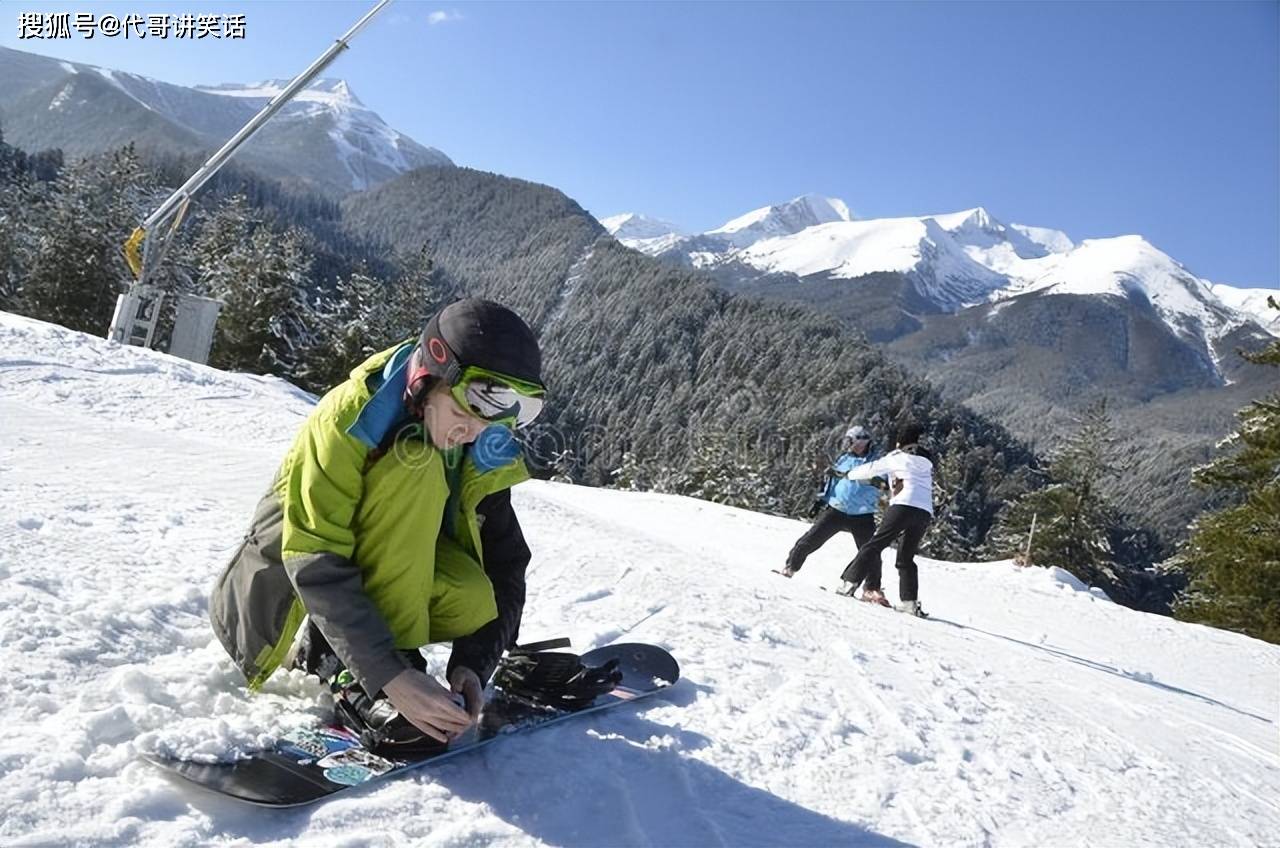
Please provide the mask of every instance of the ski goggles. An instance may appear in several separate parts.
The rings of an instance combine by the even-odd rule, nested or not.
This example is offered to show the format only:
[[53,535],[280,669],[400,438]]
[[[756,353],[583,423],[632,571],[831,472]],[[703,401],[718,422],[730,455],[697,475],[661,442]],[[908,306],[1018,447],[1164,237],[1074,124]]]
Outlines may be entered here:
[[544,406],[545,390],[542,386],[474,366],[462,368],[459,379],[450,386],[451,395],[462,408],[476,417],[491,423],[503,424],[517,429],[528,426],[538,417]]

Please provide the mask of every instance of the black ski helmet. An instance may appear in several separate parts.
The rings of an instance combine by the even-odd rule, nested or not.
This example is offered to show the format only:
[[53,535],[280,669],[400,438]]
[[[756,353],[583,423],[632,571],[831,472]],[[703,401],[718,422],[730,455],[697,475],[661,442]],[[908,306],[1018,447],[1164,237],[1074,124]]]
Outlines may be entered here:
[[540,348],[532,330],[515,312],[494,301],[472,298],[450,303],[428,321],[410,362],[406,388],[413,399],[419,400],[427,377],[436,377],[451,385],[456,384],[464,367],[478,367],[526,382],[542,385]]

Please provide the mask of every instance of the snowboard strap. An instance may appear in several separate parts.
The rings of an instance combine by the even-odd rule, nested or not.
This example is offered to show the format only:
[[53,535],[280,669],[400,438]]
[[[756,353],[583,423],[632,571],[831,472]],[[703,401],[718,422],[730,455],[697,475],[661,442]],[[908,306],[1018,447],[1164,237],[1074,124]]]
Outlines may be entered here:
[[506,695],[542,706],[571,711],[588,707],[600,696],[613,690],[623,679],[616,659],[597,667],[585,667],[578,655],[570,652],[551,652],[552,648],[568,647],[570,642],[566,637],[513,647],[500,661],[494,680],[495,686]]

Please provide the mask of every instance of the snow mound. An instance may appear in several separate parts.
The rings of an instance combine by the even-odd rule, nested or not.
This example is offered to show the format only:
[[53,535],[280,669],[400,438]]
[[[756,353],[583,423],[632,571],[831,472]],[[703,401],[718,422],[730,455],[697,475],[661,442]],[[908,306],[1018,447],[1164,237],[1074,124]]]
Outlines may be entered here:
[[[167,778],[140,758],[150,752],[228,761],[324,714],[324,691],[314,679],[282,672],[251,696],[207,627],[207,595],[313,399],[280,381],[225,373],[0,312],[0,661],[7,672],[0,702],[9,730],[0,745],[0,844],[757,845],[1252,845],[1273,843],[1280,791],[1280,755],[1276,750],[1280,648],[1240,636],[1124,609],[1053,570],[920,559],[922,600],[932,619],[917,620],[827,593],[854,550],[847,536],[831,540],[792,581],[772,574],[806,524],[685,498],[532,482],[512,495],[532,551],[523,640],[569,635],[579,651],[622,639],[655,642],[677,654],[684,677],[670,692],[629,707],[504,740],[484,751],[308,809],[270,813],[212,799]],[[431,648],[429,668],[443,671],[447,649]],[[892,552],[885,552],[886,587],[894,597]]]

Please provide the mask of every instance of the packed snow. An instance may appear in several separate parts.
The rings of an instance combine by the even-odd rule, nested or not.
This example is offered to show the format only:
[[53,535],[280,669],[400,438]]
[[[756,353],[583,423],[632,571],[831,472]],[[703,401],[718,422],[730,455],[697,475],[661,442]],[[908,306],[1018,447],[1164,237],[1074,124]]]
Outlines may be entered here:
[[[533,553],[523,639],[569,635],[580,650],[620,640],[657,642],[680,658],[683,680],[646,702],[505,739],[475,754],[300,810],[266,811],[217,798],[174,781],[139,758],[145,751],[223,757],[261,745],[284,728],[323,719],[325,694],[316,680],[283,672],[251,696],[208,630],[206,597],[313,398],[276,379],[230,374],[0,312],[0,658],[7,675],[0,702],[9,729],[0,745],[0,843],[7,845],[944,845],[949,846],[1274,845],[1280,816],[1280,648],[1234,634],[1130,611],[1056,570],[921,560],[922,601],[933,619],[914,619],[827,593],[854,550],[849,537],[835,538],[790,582],[772,573],[806,524],[680,497],[530,482],[513,496]],[[447,651],[434,648],[430,667],[441,670]],[[886,584],[891,596],[896,582],[887,556]]]

